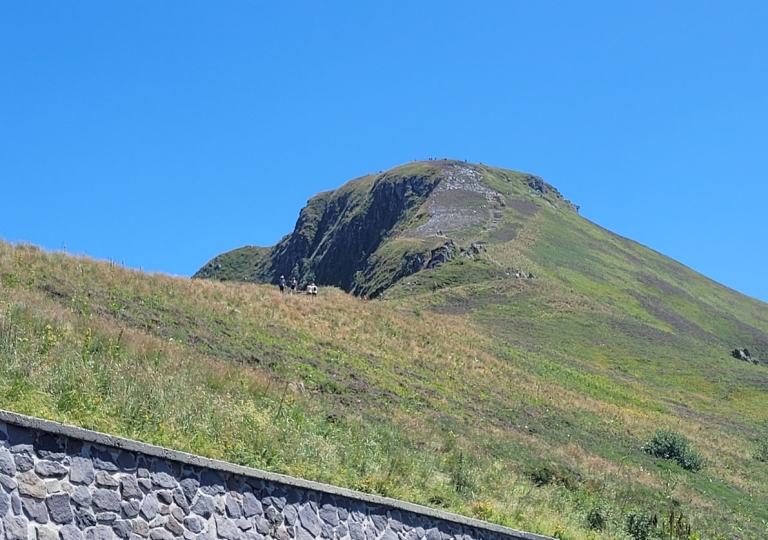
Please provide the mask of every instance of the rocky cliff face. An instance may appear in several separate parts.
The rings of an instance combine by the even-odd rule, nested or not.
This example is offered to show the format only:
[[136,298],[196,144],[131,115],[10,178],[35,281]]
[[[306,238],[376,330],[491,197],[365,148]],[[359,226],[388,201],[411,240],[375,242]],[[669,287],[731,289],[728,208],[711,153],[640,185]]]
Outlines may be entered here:
[[468,253],[469,244],[514,236],[519,224],[508,218],[520,210],[529,217],[535,214],[537,208],[536,198],[550,197],[550,204],[562,203],[573,209],[554,188],[538,177],[449,160],[410,163],[378,175],[371,175],[353,180],[335,191],[321,193],[312,198],[300,213],[294,231],[270,249],[247,247],[217,256],[202,268],[194,277],[276,283],[282,274],[288,279],[296,277],[302,285],[314,282],[320,285],[332,285],[357,294],[375,296],[402,278],[446,262],[456,254]]

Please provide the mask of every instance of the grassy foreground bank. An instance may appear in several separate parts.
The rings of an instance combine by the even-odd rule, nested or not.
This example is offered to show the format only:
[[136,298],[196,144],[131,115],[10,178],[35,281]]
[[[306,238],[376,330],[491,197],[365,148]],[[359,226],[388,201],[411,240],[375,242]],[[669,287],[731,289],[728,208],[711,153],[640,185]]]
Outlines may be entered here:
[[[488,310],[479,315],[438,313],[403,302],[363,302],[336,290],[323,290],[318,297],[280,295],[273,287],[181,279],[126,270],[115,264],[42,251],[33,247],[0,244],[0,407],[225,460],[402,499],[561,538],[636,538],[642,521],[655,515],[661,524],[681,516],[701,538],[758,538],[768,534],[768,471],[759,454],[767,423],[764,367],[747,364],[662,366],[652,358],[665,344],[645,344],[645,358],[632,353],[635,343],[610,342],[611,351],[623,354],[620,370],[589,348],[597,324],[576,316],[550,320],[551,328],[585,352],[571,357],[525,340],[525,332],[500,325],[489,333]],[[653,457],[642,449],[659,426],[684,434],[707,463],[700,472],[690,472],[671,461]],[[546,333],[541,321],[529,331]]]

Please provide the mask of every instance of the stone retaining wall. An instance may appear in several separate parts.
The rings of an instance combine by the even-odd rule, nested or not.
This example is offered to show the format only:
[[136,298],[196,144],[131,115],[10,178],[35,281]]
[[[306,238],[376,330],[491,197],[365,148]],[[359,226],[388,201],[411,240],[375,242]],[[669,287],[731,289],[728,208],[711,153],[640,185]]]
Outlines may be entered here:
[[55,423],[0,411],[0,540],[416,540],[538,540],[542,537],[398,501],[238,466]]

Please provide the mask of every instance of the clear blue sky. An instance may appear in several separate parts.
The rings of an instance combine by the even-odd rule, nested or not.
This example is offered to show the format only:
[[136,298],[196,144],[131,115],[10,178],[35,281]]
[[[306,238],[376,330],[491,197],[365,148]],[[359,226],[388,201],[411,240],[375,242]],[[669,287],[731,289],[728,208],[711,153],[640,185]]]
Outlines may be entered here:
[[271,245],[291,230],[306,199],[361,175],[426,157],[451,157],[540,174],[580,207],[584,216],[613,231],[636,240],[746,294],[768,301],[767,201],[768,132],[768,3],[761,1],[544,1],[230,2],[154,1],[1,2],[0,16],[0,238],[125,262],[126,266],[189,276],[216,254],[243,245]]

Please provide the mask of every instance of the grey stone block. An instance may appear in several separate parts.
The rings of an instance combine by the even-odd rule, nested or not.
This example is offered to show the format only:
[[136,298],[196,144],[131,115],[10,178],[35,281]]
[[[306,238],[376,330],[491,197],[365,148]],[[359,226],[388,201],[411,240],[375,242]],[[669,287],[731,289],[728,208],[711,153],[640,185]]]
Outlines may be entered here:
[[61,482],[57,479],[48,479],[44,481],[46,488],[48,494],[53,494],[58,493],[62,491]]
[[371,521],[377,532],[380,533],[386,529],[388,525],[388,519],[386,516],[379,514],[375,514],[371,516]]
[[312,534],[300,525],[297,525],[295,529],[296,531],[296,540],[313,540],[316,538]]
[[243,512],[245,517],[250,517],[263,514],[263,509],[260,501],[256,498],[254,494],[250,492],[245,492],[243,495]]
[[265,517],[269,523],[276,526],[282,524],[284,518],[282,514],[273,506],[269,506],[266,510],[264,514]]
[[335,507],[329,504],[325,504],[320,507],[319,511],[319,515],[320,519],[334,527],[339,524],[339,520],[338,513]]
[[353,521],[348,524],[349,529],[349,533],[351,540],[365,540],[365,536],[362,524],[355,521]]
[[245,531],[249,530],[253,528],[253,524],[247,519],[243,517],[236,519],[235,523],[239,529]]
[[178,521],[181,522],[184,520],[185,514],[183,510],[177,506],[173,505],[170,512],[171,516]]
[[349,531],[347,527],[344,523],[340,523],[335,529],[336,537],[341,539],[342,538],[346,537],[349,533]]
[[366,540],[376,540],[377,534],[376,528],[370,525],[369,526],[365,528],[365,534]]
[[334,528],[330,525],[327,523],[323,523],[322,526],[320,536],[325,539],[332,540],[334,537]]
[[46,506],[41,500],[25,497],[22,500],[22,506],[24,514],[31,520],[35,521],[42,524],[48,523],[49,518]]
[[339,507],[338,508],[338,516],[340,521],[345,522],[346,522],[349,517],[349,513],[347,509],[341,506]]
[[15,462],[14,457],[6,448],[0,447],[0,474],[6,475],[11,477],[15,475],[17,471]]
[[84,534],[85,540],[114,540],[114,534],[111,527],[103,525],[98,525],[86,529]]
[[151,493],[146,496],[142,502],[140,510],[141,514],[145,519],[149,521],[153,519],[157,514],[159,510],[159,505],[158,500],[155,494]]
[[200,533],[203,529],[203,521],[198,517],[193,515],[185,518],[183,522],[184,527],[190,531],[195,534]]
[[257,516],[253,518],[253,526],[256,527],[256,531],[260,534],[269,534],[269,522],[261,516]]
[[160,490],[156,491],[156,495],[160,503],[168,505],[173,502],[173,498],[171,492],[167,490]]
[[47,526],[41,526],[36,528],[36,536],[37,540],[58,540],[59,536],[57,531]]
[[4,491],[0,490],[0,519],[7,514],[11,507],[11,500],[10,496],[5,493]]
[[153,486],[151,480],[148,478],[139,478],[137,482],[140,487],[144,492],[148,492],[152,490]]
[[78,528],[82,530],[88,527],[91,527],[97,525],[97,521],[95,515],[88,509],[78,509],[74,511],[75,524]]
[[186,478],[180,482],[180,486],[189,504],[192,504],[199,488],[200,484],[198,480],[194,478]]
[[63,478],[68,472],[67,468],[57,461],[40,460],[35,465],[34,469],[38,476],[45,478]]
[[103,489],[99,488],[94,490],[92,494],[92,506],[98,509],[110,512],[120,512],[121,508],[121,500],[119,494],[115,491],[107,489]]
[[81,530],[76,526],[71,524],[67,524],[60,528],[59,535],[61,540],[83,540],[83,536]]
[[314,536],[316,537],[320,534],[322,527],[322,522],[313,509],[311,504],[304,504],[299,510],[299,518],[302,526]]
[[54,523],[61,524],[66,524],[72,522],[74,516],[72,510],[70,503],[70,495],[65,493],[60,493],[49,496],[46,500],[46,506],[47,506],[50,518]]
[[75,484],[80,484],[89,485],[93,482],[95,477],[94,472],[93,462],[89,459],[77,456],[74,456],[70,466],[70,474],[69,481]]
[[152,530],[152,528],[164,527],[168,520],[168,516],[157,515],[154,519],[149,522],[149,526]]
[[18,484],[18,489],[20,494],[26,496],[38,499],[44,499],[48,493],[44,483],[32,470],[17,474],[15,478]]
[[242,515],[242,510],[240,504],[232,495],[228,493],[225,498],[225,504],[226,512],[228,517],[234,519],[240,518]]
[[80,485],[76,487],[72,492],[71,497],[72,500],[76,505],[85,507],[90,506],[92,501],[92,497],[89,489],[85,486]]
[[113,532],[119,537],[127,540],[130,536],[133,531],[133,526],[131,521],[127,520],[116,520],[112,525]]
[[277,540],[289,540],[291,539],[291,535],[287,529],[283,526],[280,526],[274,533],[274,538]]
[[138,484],[137,478],[131,475],[122,477],[119,482],[121,495],[124,500],[138,499],[142,499],[144,496]]
[[244,535],[244,540],[265,540],[265,537],[261,534],[253,530],[249,530],[251,531],[247,531]]
[[217,536],[229,540],[240,540],[241,534],[242,534],[240,530],[232,520],[223,516],[216,515],[215,518]]
[[112,512],[101,512],[96,514],[96,519],[98,524],[112,526],[113,524],[119,517],[116,513]]
[[298,509],[293,505],[288,505],[283,509],[283,513],[284,521],[287,526],[292,526],[296,524],[298,517]]
[[180,523],[172,516],[170,516],[164,527],[176,536],[182,536],[184,532],[184,529]]
[[154,472],[149,475],[153,485],[164,489],[171,489],[175,488],[178,484],[175,478],[174,478],[169,474],[165,472]]
[[214,511],[214,501],[213,497],[206,495],[201,494],[192,506],[191,511],[196,514],[201,516],[205,519],[210,518]]
[[2,519],[5,531],[5,540],[28,540],[28,527],[29,523],[26,517],[20,516],[9,516]]
[[[11,477],[7,475],[0,473],[0,485],[6,492],[10,492],[17,488],[17,484],[15,480]],[[14,466],[15,468],[15,463]]]
[[120,482],[107,472],[101,470],[96,472],[95,477],[95,481],[97,486],[104,488],[111,489],[115,489],[119,486]]
[[380,540],[398,540],[398,535],[391,529],[386,529],[380,538]]
[[21,499],[17,491],[11,494],[11,507],[14,514],[18,515],[22,512],[22,508]]
[[440,530],[434,527],[426,531],[426,532],[425,536],[426,540],[442,540],[442,536]]
[[121,504],[121,508],[123,517],[130,519],[135,518],[139,514],[141,502],[137,499],[134,499],[129,501],[123,501]]
[[189,503],[181,487],[176,487],[172,493],[173,501],[176,505],[185,515],[189,513],[190,509]]
[[134,519],[132,522],[132,530],[133,534],[145,538],[149,535],[150,529],[148,524],[144,520],[140,519]]

